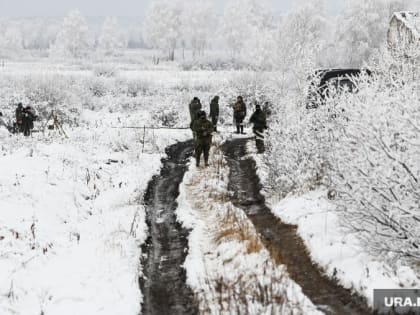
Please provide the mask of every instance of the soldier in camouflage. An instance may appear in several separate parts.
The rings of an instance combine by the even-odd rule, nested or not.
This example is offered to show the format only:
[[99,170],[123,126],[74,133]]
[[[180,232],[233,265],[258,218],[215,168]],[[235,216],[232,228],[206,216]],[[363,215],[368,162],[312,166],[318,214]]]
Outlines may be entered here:
[[21,103],[19,103],[15,111],[15,115],[16,121],[17,132],[23,132],[23,121],[22,123],[23,115],[23,110],[24,112],[23,104]]
[[210,104],[210,115],[214,129],[215,133],[217,130],[217,126],[219,114],[219,96],[215,96],[212,100]]
[[190,121],[190,128],[191,128],[193,132],[193,136],[194,140],[196,139],[196,135],[193,129],[193,124],[195,120],[197,117],[197,113],[201,110],[202,106],[199,98],[198,97],[194,97],[192,101],[191,101],[189,105]]
[[190,116],[191,120],[191,124],[192,124],[196,117],[198,112],[202,109],[202,106],[199,98],[198,97],[194,97],[192,101],[190,102],[189,107]]
[[261,109],[261,106],[257,104],[256,106],[256,110],[255,111],[250,118],[250,121],[253,125],[253,131],[255,135],[256,145],[258,153],[262,153],[265,151],[264,140],[264,130],[268,129],[267,125],[267,121],[265,112]]
[[209,166],[208,160],[209,158],[209,153],[212,140],[213,125],[206,117],[206,113],[203,111],[198,111],[197,117],[194,121],[192,125],[192,129],[194,133],[195,137],[195,150],[196,166],[198,167],[200,164],[200,159],[202,154],[204,154],[205,167]]
[[234,115],[234,120],[236,127],[236,133],[239,134],[239,133],[244,134],[244,129],[243,120],[245,119],[247,112],[246,104],[244,102],[242,96],[238,96],[236,102],[233,106]]
[[22,127],[24,136],[30,136],[32,131],[34,127],[34,120],[38,119],[33,108],[29,106],[27,106],[23,109],[22,116]]

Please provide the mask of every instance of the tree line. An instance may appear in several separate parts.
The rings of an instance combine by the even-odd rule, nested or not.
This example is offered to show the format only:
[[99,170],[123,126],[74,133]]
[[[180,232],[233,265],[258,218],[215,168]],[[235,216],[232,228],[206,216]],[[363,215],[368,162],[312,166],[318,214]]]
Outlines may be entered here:
[[138,16],[145,16],[136,23],[122,26],[116,17],[107,17],[101,26],[95,29],[79,11],[72,11],[61,21],[44,19],[16,20],[0,19],[0,53],[3,58],[27,50],[44,51],[46,56],[60,56],[76,58],[84,58],[94,51],[99,51],[107,55],[119,55],[126,48],[148,48],[154,50],[156,56],[170,60],[190,58],[194,59],[206,58],[206,52],[221,51],[225,57],[250,61],[256,66],[270,68],[280,65],[293,65],[293,60],[298,60],[303,56],[310,56],[313,63],[319,66],[333,66],[338,64],[350,66],[359,66],[373,56],[384,44],[390,18],[393,12],[401,10],[420,10],[420,4],[410,0],[362,0],[348,1],[339,13],[331,14],[323,1],[309,0],[297,3],[289,12],[279,15],[267,0],[228,0],[222,10],[215,8],[211,0],[154,0],[144,12],[138,12]]

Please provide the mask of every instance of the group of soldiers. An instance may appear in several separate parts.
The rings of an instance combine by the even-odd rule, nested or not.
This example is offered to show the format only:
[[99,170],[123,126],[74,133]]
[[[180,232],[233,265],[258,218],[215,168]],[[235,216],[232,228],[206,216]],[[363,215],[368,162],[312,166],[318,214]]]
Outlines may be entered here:
[[4,127],[12,133],[18,133],[20,132],[24,134],[24,136],[30,136],[31,132],[34,127],[34,122],[37,118],[36,114],[32,107],[28,106],[24,107],[22,103],[19,103],[15,111],[15,122],[11,125],[6,123],[3,118],[3,115],[0,111],[0,127]]
[[[209,153],[212,141],[212,136],[213,132],[217,132],[217,125],[219,118],[219,96],[215,96],[211,101],[209,114],[211,121],[207,119],[206,112],[201,108],[203,107],[199,98],[195,96],[189,105],[189,109],[191,121],[190,128],[192,129],[195,143],[195,150],[196,166],[199,167],[201,156],[204,155],[205,166],[208,166]],[[258,153],[263,153],[265,149],[264,146],[264,130],[268,129],[266,113],[262,109],[260,105],[256,104],[254,113],[251,116],[249,121],[253,124],[253,132],[255,136],[256,145]],[[244,121],[247,114],[247,107],[242,96],[238,96],[236,102],[232,105],[234,122],[237,134],[244,134]]]

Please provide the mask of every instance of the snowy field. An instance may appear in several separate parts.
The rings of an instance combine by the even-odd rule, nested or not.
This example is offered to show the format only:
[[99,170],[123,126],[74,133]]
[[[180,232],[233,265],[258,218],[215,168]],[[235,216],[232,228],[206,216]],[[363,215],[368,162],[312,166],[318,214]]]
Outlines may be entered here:
[[[42,118],[35,125],[35,131],[31,137],[13,136],[1,129],[0,186],[0,207],[2,214],[0,221],[0,314],[138,314],[141,310],[142,295],[139,289],[141,246],[147,236],[144,208],[141,204],[144,191],[151,177],[159,171],[165,147],[177,141],[182,141],[191,137],[190,130],[146,129],[142,127],[186,127],[189,122],[187,105],[192,96],[200,96],[205,107],[215,94],[221,95],[221,121],[231,124],[231,110],[228,104],[252,82],[253,73],[245,71],[224,72],[204,71],[181,71],[172,67],[150,70],[144,68],[134,69],[131,64],[107,65],[100,64],[89,66],[32,61],[23,63],[7,62],[1,70],[3,112],[7,121],[14,120],[14,105],[19,101],[33,106]],[[58,130],[43,129],[50,111],[55,109],[67,135],[60,134]],[[254,262],[244,268],[248,271],[263,265],[273,268],[266,251],[259,255],[251,255]],[[301,294],[297,286],[289,289],[290,301],[303,300],[310,310],[312,305]],[[242,254],[244,248],[239,244],[233,247],[235,253]],[[279,268],[275,273],[281,280],[283,270]],[[127,129],[119,127],[140,127]]]
[[[200,97],[206,110],[212,97],[220,94],[220,122],[225,125],[212,153],[212,167],[206,170],[195,168],[192,163],[181,186],[178,215],[184,226],[191,230],[189,254],[185,263],[188,284],[194,290],[201,312],[227,314],[232,310],[254,314],[281,312],[296,314],[315,314],[320,312],[288,276],[284,266],[275,264],[253,226],[243,213],[227,201],[227,175],[229,170],[220,150],[220,144],[231,134],[232,112],[230,105],[238,95],[245,95],[250,111],[254,101],[270,100],[279,106],[273,110],[293,110],[295,104],[285,104],[295,92],[283,95],[276,103],[277,91],[271,80],[275,73],[257,73],[250,71],[183,71],[175,65],[162,64],[154,68],[130,63],[98,63],[93,65],[32,61],[24,63],[7,62],[1,70],[0,100],[6,120],[12,120],[16,102],[33,105],[42,118],[35,126],[33,137],[11,136],[4,130],[0,131],[1,150],[0,165],[0,314],[111,314],[140,314],[142,298],[138,281],[141,274],[141,246],[148,235],[142,198],[148,182],[159,171],[165,147],[170,144],[190,138],[189,117],[187,105],[194,96]],[[266,191],[272,212],[287,223],[295,224],[313,260],[331,277],[347,288],[352,288],[372,302],[372,288],[416,288],[420,282],[417,270],[397,260],[397,267],[374,255],[360,241],[359,237],[342,226],[336,206],[326,198],[326,188],[320,185],[314,190],[293,192],[281,201]],[[58,114],[67,136],[43,128],[46,118],[53,109]],[[249,152],[256,159],[263,182],[269,177],[266,165],[270,163],[270,156],[257,156],[253,141],[249,146]],[[280,130],[289,116],[280,114],[281,120],[270,122]],[[142,129],[152,126],[177,129]]]
[[[128,97],[122,94],[86,95],[91,103],[97,105],[93,109],[87,104],[77,104],[78,98],[76,84],[70,84],[59,104],[46,104],[51,91],[55,91],[56,86],[95,77],[91,70],[73,69],[67,66],[51,65],[47,67],[37,63],[7,65],[1,78],[7,85],[2,87],[2,97],[7,105],[1,109],[7,118],[13,119],[13,100],[23,98],[25,104],[32,104],[38,111],[58,108],[67,138],[56,130],[41,132],[46,119],[36,122],[34,136],[26,138],[21,135],[12,136],[5,130],[0,130],[1,146],[0,167],[0,207],[2,214],[0,221],[0,314],[136,314],[140,313],[141,293],[137,282],[140,274],[141,245],[147,236],[144,208],[142,204],[143,193],[151,177],[159,171],[165,147],[177,141],[183,141],[191,136],[189,130],[156,130],[146,129],[146,135],[142,126],[160,126],[162,122],[143,102],[144,97]],[[175,77],[165,74],[152,73],[147,79],[159,86],[168,76],[175,83],[180,81],[193,84],[194,76]],[[169,103],[179,95],[177,91],[165,94],[159,95]],[[19,84],[36,82],[40,76],[45,84],[34,88]],[[45,98],[45,103],[32,103],[31,95],[36,94]],[[78,113],[77,120],[69,122],[76,104]],[[119,129],[126,125],[142,127],[139,129]],[[137,73],[131,77],[144,79],[144,75]],[[111,80],[118,80],[114,77],[105,83],[112,85]],[[70,81],[59,82],[66,77]],[[64,103],[70,99],[75,103]]]
[[[158,132],[152,136],[146,134],[144,147],[141,142],[144,136],[141,131],[110,129],[117,120],[117,115],[104,112],[86,113],[84,119],[88,125],[95,125],[97,115],[101,116],[100,125],[93,128],[76,128],[67,130],[68,138],[56,134],[35,134],[29,139],[20,135],[11,137],[5,132],[1,132],[2,153],[0,160],[0,208],[2,212],[0,223],[1,256],[0,261],[1,314],[138,314],[140,310],[141,294],[138,287],[138,278],[141,273],[140,258],[141,252],[140,247],[147,235],[144,209],[141,205],[142,195],[152,175],[158,172],[164,148],[170,143],[187,138],[189,134],[182,132],[174,133]],[[134,115],[142,121],[146,116],[139,111]]]
[[[43,130],[45,121],[37,121],[33,137],[11,136],[5,131],[1,132],[2,154],[0,161],[1,175],[0,206],[4,214],[0,221],[1,245],[1,314],[26,314],[30,312],[50,314],[138,314],[141,310],[142,295],[137,280],[141,274],[141,245],[147,237],[144,208],[141,201],[148,182],[159,171],[161,158],[167,145],[190,138],[190,130],[146,129],[146,135],[143,126],[184,127],[188,125],[187,104],[194,95],[202,98],[205,107],[215,94],[221,95],[221,121],[229,125],[232,119],[229,104],[238,94],[247,91],[255,75],[246,71],[180,71],[175,68],[151,70],[99,64],[87,69],[79,65],[34,63],[8,63],[3,69],[2,98],[7,106],[3,111],[6,117],[12,120],[15,100],[22,99],[27,104],[32,104],[41,114],[56,109],[62,121],[67,137],[55,131]],[[188,280],[198,299],[202,311],[229,313],[230,309],[245,310],[255,314],[279,311],[317,314],[315,307],[302,293],[300,287],[287,277],[283,266],[277,266],[258,238],[256,231],[243,213],[225,201],[228,169],[219,148],[212,152],[213,168],[203,171],[191,167],[181,188],[179,217],[187,227],[193,229],[190,239],[190,253],[185,264]],[[193,197],[208,187],[214,204],[208,209]],[[237,290],[238,296],[229,291],[218,293],[216,288],[220,286]],[[212,179],[209,183],[197,181],[202,171]],[[215,222],[226,225],[222,230],[206,228]],[[230,225],[235,225],[239,224],[230,236]],[[225,135],[230,133],[230,127],[222,128]],[[252,294],[245,304],[241,302],[248,294]],[[99,69],[112,75],[98,75]],[[201,210],[194,214],[191,207]],[[139,129],[120,129],[127,126]]]

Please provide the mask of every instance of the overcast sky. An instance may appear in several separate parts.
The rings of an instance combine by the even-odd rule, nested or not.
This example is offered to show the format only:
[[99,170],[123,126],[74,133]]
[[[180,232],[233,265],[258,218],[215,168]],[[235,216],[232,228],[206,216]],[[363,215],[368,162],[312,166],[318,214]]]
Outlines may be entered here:
[[[86,16],[137,16],[142,17],[148,5],[152,0],[0,0],[0,17],[24,17],[47,16],[64,16],[71,10],[78,9]],[[286,12],[298,1],[295,0],[270,0],[277,13]],[[327,0],[332,11],[335,11],[339,4],[345,0]],[[212,0],[216,8],[221,11],[226,0]]]

